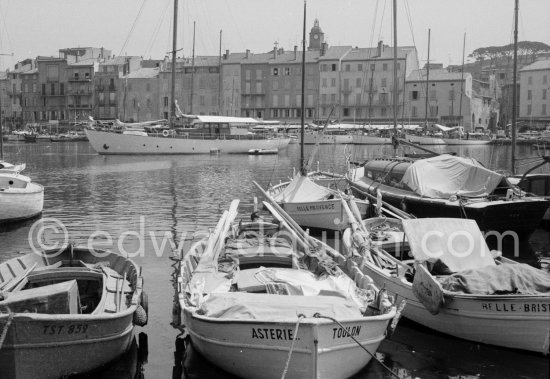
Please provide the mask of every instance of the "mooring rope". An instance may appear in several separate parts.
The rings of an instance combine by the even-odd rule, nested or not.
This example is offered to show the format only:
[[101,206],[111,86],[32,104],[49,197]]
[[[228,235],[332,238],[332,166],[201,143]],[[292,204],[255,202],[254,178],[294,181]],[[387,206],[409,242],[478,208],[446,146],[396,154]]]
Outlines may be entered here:
[[10,312],[8,318],[8,319],[2,331],[2,335],[0,337],[0,350],[2,349],[4,342],[5,339],[7,335],[9,328],[10,327],[14,317],[14,313]]
[[374,359],[385,369],[392,375],[397,378],[402,379],[395,373],[379,359],[364,346],[353,336],[351,334],[339,321],[334,318],[327,316],[322,315],[319,313],[315,313],[312,317],[319,318],[323,318],[328,319],[334,322],[340,326],[345,333],[365,351]]
[[299,326],[301,319],[307,317],[303,314],[299,314],[298,317],[295,327],[293,338],[284,370],[282,374],[281,379],[285,379],[289,366],[294,347],[298,332]]

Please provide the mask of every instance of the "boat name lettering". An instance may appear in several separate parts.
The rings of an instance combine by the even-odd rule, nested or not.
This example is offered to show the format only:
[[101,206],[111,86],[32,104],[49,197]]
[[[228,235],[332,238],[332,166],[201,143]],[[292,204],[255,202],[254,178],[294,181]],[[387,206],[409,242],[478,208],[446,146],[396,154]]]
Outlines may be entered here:
[[265,328],[252,328],[252,338],[259,339],[283,340],[291,340],[294,338],[292,329]]
[[331,204],[308,205],[302,206],[297,206],[297,210],[300,212],[318,211],[321,210],[333,210],[335,205],[334,203],[329,203]]
[[502,312],[513,312],[536,313],[543,313],[550,312],[550,304],[542,304],[538,303],[530,304],[524,304],[502,303],[481,303],[483,311],[484,310]]
[[43,325],[43,334],[52,335],[66,334],[70,335],[75,334],[82,334],[87,332],[88,326],[87,324],[71,324],[67,325]]
[[333,328],[333,339],[340,338],[345,338],[350,336],[350,335],[354,337],[359,335],[361,330],[361,326],[349,326],[345,328],[346,329],[339,327],[341,328]]

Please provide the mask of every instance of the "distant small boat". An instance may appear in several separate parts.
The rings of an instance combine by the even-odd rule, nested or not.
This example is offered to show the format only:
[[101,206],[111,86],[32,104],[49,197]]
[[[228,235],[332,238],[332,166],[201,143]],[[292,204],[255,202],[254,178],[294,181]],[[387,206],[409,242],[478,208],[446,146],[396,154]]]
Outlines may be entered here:
[[289,216],[270,207],[271,216],[236,221],[238,201],[234,201],[229,210],[224,213],[208,239],[197,242],[187,251],[182,251],[178,289],[182,320],[195,348],[207,359],[227,371],[242,378],[280,378],[284,371],[288,378],[349,378],[367,365],[386,335],[386,330],[396,315],[396,308],[381,290],[370,284],[370,280],[360,273],[353,279],[345,276],[335,261],[343,263],[343,257],[337,252],[319,241],[314,240],[300,229],[289,226]]
[[23,220],[37,216],[42,212],[44,199],[44,188],[40,185],[32,182],[28,176],[22,175],[17,171],[8,170],[4,171],[0,170],[0,223]]
[[27,143],[36,143],[37,141],[37,135],[33,133],[34,134],[25,134],[24,137],[24,141]]
[[57,136],[51,136],[50,139],[51,142],[73,142],[88,141],[88,137],[84,134],[80,134],[71,132],[70,133],[55,135]]
[[126,351],[132,342],[134,325],[145,325],[147,321],[147,299],[142,289],[143,281],[138,267],[130,260],[114,253],[103,251],[92,252],[86,248],[66,246],[58,250],[35,252],[0,263],[0,371],[2,378],[35,378],[54,379],[93,370],[109,362]]
[[250,149],[248,152],[249,155],[269,155],[278,154],[278,148],[273,148],[275,149]]

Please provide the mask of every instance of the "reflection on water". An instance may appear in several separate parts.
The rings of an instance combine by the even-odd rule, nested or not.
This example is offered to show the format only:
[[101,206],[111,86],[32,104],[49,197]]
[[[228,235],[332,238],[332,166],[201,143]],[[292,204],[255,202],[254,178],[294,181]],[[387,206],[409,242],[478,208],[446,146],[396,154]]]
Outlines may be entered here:
[[[26,173],[35,181],[45,186],[45,203],[41,223],[46,224],[52,218],[60,220],[67,229],[70,239],[78,243],[93,242],[94,246],[111,249],[128,254],[143,268],[145,289],[149,296],[149,324],[135,331],[148,333],[148,362],[140,368],[144,377],[165,378],[170,376],[175,365],[174,358],[176,336],[180,333],[170,326],[173,300],[172,249],[179,243],[187,242],[214,227],[220,216],[234,198],[239,198],[245,209],[252,210],[254,196],[258,196],[253,180],[265,186],[287,179],[299,162],[299,145],[290,145],[288,150],[278,155],[260,156],[205,155],[193,156],[98,156],[87,143],[70,143],[60,144],[39,143],[33,144],[7,145],[6,160],[14,162],[23,161],[27,163]],[[392,338],[381,345],[380,357],[403,377],[467,377],[480,375],[486,377],[544,377],[548,370],[548,360],[540,356],[479,345],[443,336],[409,324],[401,324]],[[318,157],[312,165],[315,170],[318,160],[321,170],[341,172],[345,169],[345,157],[358,161],[375,155],[392,153],[391,147],[326,145],[320,147]],[[0,261],[30,250],[29,234],[33,221],[0,228]],[[509,169],[510,146],[485,146],[448,149],[478,159],[489,168]],[[548,253],[550,244],[548,232],[538,229],[525,249]],[[191,365],[187,373],[193,377],[216,377],[221,374],[204,361]],[[53,243],[64,238],[60,228],[49,228],[43,236],[34,236],[35,242]],[[389,377],[374,361],[356,377]],[[533,154],[529,146],[518,146],[518,157]],[[133,356],[120,359],[133,367]],[[314,147],[310,145],[305,148],[307,154]],[[107,377],[129,377],[115,374]],[[190,352],[186,358],[197,356]],[[540,168],[545,173],[549,168]],[[108,369],[102,372],[109,375]]]

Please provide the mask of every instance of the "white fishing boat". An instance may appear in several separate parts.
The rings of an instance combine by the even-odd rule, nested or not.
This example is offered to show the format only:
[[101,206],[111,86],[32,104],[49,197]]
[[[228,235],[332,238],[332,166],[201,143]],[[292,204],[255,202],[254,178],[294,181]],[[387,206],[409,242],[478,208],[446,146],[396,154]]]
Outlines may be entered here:
[[102,155],[127,154],[206,154],[215,152],[225,154],[248,154],[250,150],[283,150],[289,145],[290,138],[262,133],[242,134],[235,134],[231,124],[242,123],[240,118],[217,116],[195,116],[189,127],[166,129],[159,131],[132,133],[125,133],[121,130],[104,130],[86,129],[86,134],[94,150]]
[[[266,196],[274,200],[302,227],[329,230],[343,231],[349,224],[349,219],[342,205],[342,197],[348,201],[354,201],[358,203],[358,207],[361,215],[365,215],[367,211],[368,201],[359,200],[338,190],[338,179],[327,179],[322,172],[312,172],[305,175],[301,173],[296,174],[292,180],[270,187],[266,192]],[[345,180],[339,182],[345,183]],[[323,185],[317,183],[325,183]]]
[[385,286],[389,293],[408,302],[402,315],[420,324],[446,334],[472,341],[505,347],[539,352],[545,354],[549,353],[550,323],[550,273],[510,260],[490,251],[477,225],[473,220],[432,218],[403,220],[403,229],[410,247],[410,254],[413,259],[402,261],[382,249],[371,248],[367,238],[363,238],[367,245],[360,246],[357,242],[362,238],[353,238],[353,234],[363,233],[357,229],[344,235],[343,245],[347,255],[355,254],[361,257],[347,260],[346,267],[348,271],[353,272],[358,269],[373,279],[375,284]]
[[142,291],[142,279],[138,267],[130,260],[116,254],[104,251],[95,251],[94,255],[89,249],[70,246],[66,246],[59,250],[32,253],[9,260],[0,264],[0,371],[2,378],[34,378],[55,379],[95,369],[113,360],[128,349],[132,340],[134,324],[143,325],[147,322],[146,298]]
[[209,238],[196,243],[186,252],[182,252],[178,289],[182,321],[195,349],[210,361],[230,373],[243,378],[349,378],[367,365],[385,336],[392,319],[396,320],[396,309],[383,291],[379,291],[364,275],[359,272],[354,281],[343,274],[334,260],[344,261],[339,253],[319,241],[313,239],[300,229],[290,224],[292,220],[273,204],[265,204],[273,214],[271,218],[260,217],[249,221],[236,221],[238,200],[222,216]]
[[22,175],[17,172],[4,172],[0,171],[0,223],[23,220],[37,216],[42,212],[44,199],[44,188],[40,185],[31,181],[28,176]]

